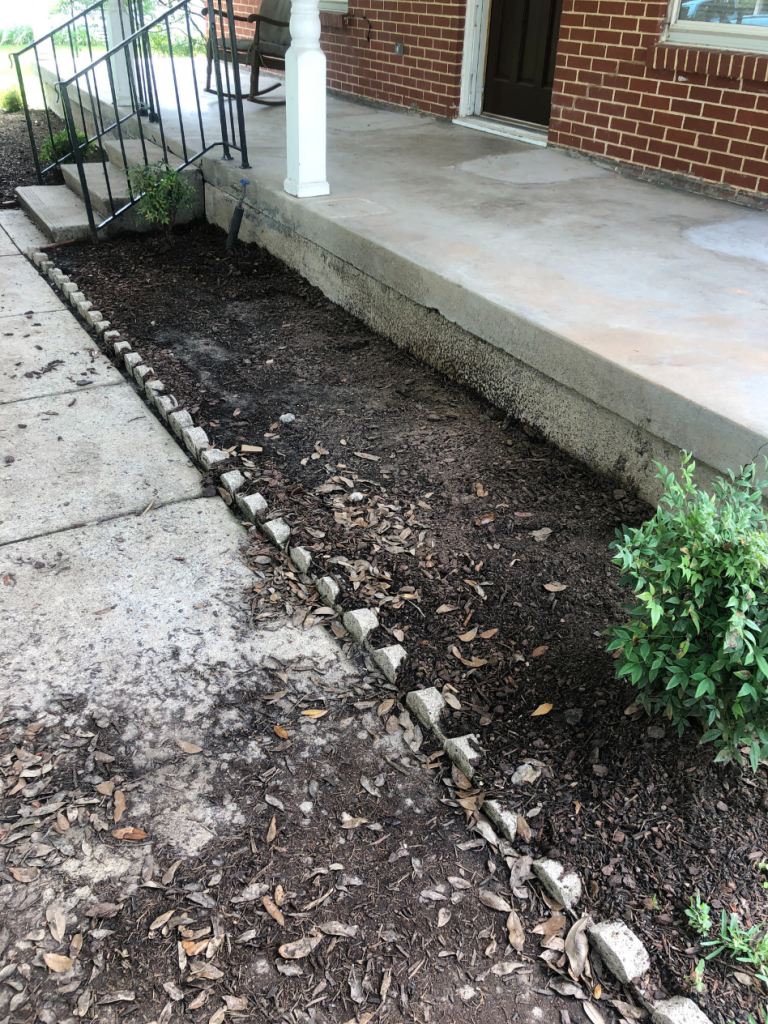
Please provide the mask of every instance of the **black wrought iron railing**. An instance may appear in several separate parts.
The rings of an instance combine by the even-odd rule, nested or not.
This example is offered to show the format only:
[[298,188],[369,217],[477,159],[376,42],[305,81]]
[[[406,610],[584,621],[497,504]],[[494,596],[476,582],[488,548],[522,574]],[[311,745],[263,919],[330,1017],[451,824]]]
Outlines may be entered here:
[[[233,159],[232,150],[240,154],[242,168],[249,168],[239,65],[226,59],[227,49],[217,41],[236,38],[232,0],[221,0],[216,16],[204,18],[198,0],[181,0],[146,24],[141,0],[100,0],[14,55],[16,69],[39,183],[48,171],[66,162],[75,163],[92,237],[141,200],[128,172],[137,164],[128,158],[126,142],[139,139],[140,164],[148,166],[158,162],[149,155],[160,149],[163,161],[180,171],[198,162],[205,153],[221,146],[223,159]],[[56,79],[53,87],[62,106],[69,145],[43,167],[36,144],[20,60],[33,49],[36,73],[45,97],[43,66],[48,65]],[[201,105],[201,87],[196,60],[207,36],[207,52],[214,65],[218,111],[213,124],[206,124],[210,104]],[[92,200],[93,177],[85,172],[91,154],[101,166],[98,182],[108,198],[97,213]],[[110,162],[104,147],[107,142],[116,143],[121,160]],[[45,109],[50,135],[54,135],[49,111]],[[115,182],[115,166],[126,175]]]

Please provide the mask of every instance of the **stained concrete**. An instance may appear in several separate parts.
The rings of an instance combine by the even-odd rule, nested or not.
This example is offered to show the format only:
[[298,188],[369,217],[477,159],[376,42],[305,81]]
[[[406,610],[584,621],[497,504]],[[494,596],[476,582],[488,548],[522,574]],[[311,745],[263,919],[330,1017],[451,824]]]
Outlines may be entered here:
[[77,380],[88,379],[97,384],[120,383],[123,379],[121,374],[100,352],[93,338],[71,315],[66,309],[26,317],[8,317],[0,325],[0,405],[61,392],[80,393]]
[[[221,791],[221,777],[234,753],[220,740],[244,728],[241,696],[244,686],[273,690],[269,669],[301,664],[331,687],[358,675],[334,639],[319,626],[307,631],[294,629],[281,618],[253,626],[246,591],[253,578],[240,557],[246,533],[220,499],[200,497],[200,476],[182,448],[148,411],[131,384],[100,356],[93,362],[86,351],[90,340],[67,308],[43,314],[54,294],[32,265],[11,255],[0,259],[0,293],[9,279],[26,299],[39,328],[24,330],[28,317],[10,317],[0,323],[14,331],[10,338],[0,333],[0,380],[6,403],[0,407],[0,700],[7,727],[22,730],[31,721],[45,722],[47,744],[56,730],[109,729],[138,783],[131,789],[126,820],[151,822],[148,841],[110,849],[89,826],[72,826],[58,847],[63,858],[54,870],[40,869],[45,906],[57,895],[69,906],[92,900],[100,886],[128,895],[136,891],[147,854],[194,856],[223,828],[244,825],[250,812]],[[65,369],[35,378],[12,372],[57,354],[67,361]],[[223,748],[220,760],[206,752],[181,760],[177,739],[209,741]],[[18,246],[29,238],[28,226],[0,211],[0,239],[11,237]],[[258,742],[237,750],[237,756],[250,763],[263,757]],[[82,769],[76,782],[88,793],[98,778]],[[312,751],[329,740],[312,731]],[[95,383],[77,388],[82,370]],[[152,500],[169,503],[140,514]],[[51,390],[40,397],[41,380]],[[20,936],[30,926],[17,922]],[[79,528],[75,521],[97,520]]]
[[[97,386],[0,406],[0,441],[3,455],[15,459],[9,466],[0,462],[0,544],[64,529],[98,519],[142,512],[152,502],[159,505],[200,495],[200,474],[128,384]],[[30,505],[36,508],[35,517],[29,515]]]

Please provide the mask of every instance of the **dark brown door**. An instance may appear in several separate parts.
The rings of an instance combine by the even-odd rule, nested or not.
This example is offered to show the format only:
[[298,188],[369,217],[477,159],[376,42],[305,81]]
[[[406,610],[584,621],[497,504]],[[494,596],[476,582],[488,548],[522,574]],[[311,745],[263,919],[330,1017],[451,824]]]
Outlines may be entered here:
[[549,123],[552,89],[562,0],[492,0],[483,107],[484,112],[544,125]]

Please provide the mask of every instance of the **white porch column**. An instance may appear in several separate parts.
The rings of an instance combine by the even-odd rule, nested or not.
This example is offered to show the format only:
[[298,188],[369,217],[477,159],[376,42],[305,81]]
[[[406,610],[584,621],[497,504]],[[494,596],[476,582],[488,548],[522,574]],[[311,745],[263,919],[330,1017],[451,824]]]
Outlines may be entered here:
[[320,35],[319,0],[293,0],[290,23],[291,45],[286,54],[286,116],[287,138],[287,176],[283,185],[286,192],[301,198],[330,194],[330,189],[326,177],[326,58],[319,44]]
[[[108,45],[110,49],[119,44],[125,38],[130,35],[130,23],[126,5],[120,0],[108,0],[107,19]],[[112,75],[118,106],[130,107],[131,102],[127,62],[131,56],[125,53],[110,60]]]

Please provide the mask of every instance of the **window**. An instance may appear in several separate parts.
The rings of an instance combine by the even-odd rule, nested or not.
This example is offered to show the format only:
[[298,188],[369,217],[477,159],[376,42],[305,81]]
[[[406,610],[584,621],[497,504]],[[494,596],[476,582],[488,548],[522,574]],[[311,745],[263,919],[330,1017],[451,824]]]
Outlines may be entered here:
[[671,0],[669,11],[669,26],[661,42],[685,46],[758,53],[768,53],[768,0]]
[[[336,13],[346,15],[348,12],[348,0],[320,0],[319,6],[320,12],[325,12]],[[764,1],[768,4],[768,0]]]

